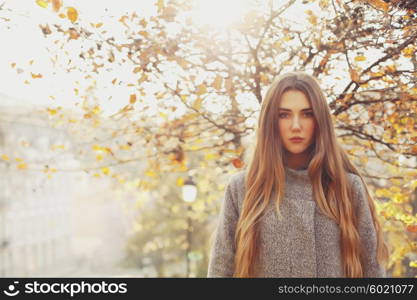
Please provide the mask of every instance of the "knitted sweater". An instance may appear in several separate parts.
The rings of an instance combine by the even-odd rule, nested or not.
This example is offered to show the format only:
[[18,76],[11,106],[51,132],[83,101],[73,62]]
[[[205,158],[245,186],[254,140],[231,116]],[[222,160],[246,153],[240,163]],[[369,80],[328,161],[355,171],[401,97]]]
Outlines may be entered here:
[[[336,222],[323,214],[313,199],[312,185],[306,168],[297,170],[285,166],[286,189],[284,197],[280,207],[282,218],[278,219],[275,204],[271,200],[264,216],[259,222],[260,237],[259,248],[260,262],[254,266],[260,277],[344,277],[343,273],[340,240],[340,229]],[[242,206],[245,193],[245,181],[246,170],[233,174],[226,188],[222,203],[212,246],[211,246],[207,277],[232,277],[234,269],[234,262],[235,246],[234,239],[235,229]],[[348,172],[348,178],[354,189],[354,199],[352,199],[359,221],[358,230],[364,250],[364,277],[386,277],[386,273],[383,267],[379,265],[376,259],[376,234],[364,188],[359,176]]]

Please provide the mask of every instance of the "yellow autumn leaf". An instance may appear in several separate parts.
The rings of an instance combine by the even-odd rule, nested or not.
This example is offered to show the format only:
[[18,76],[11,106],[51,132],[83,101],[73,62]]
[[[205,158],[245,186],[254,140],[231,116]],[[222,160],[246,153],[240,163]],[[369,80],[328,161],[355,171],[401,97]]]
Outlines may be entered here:
[[57,110],[55,109],[53,109],[47,108],[47,112],[51,115],[53,115],[57,114]]
[[226,153],[235,153],[235,150],[233,149],[223,149],[222,151]]
[[110,169],[109,171],[108,167],[105,167],[101,168],[102,173],[106,175],[109,175]]
[[260,75],[260,79],[262,83],[267,84],[269,80],[267,75],[265,73],[261,73]]
[[244,148],[244,146],[239,146],[238,148],[234,150],[234,153],[238,155],[239,155],[243,152]]
[[405,48],[401,51],[403,53],[405,57],[410,58],[413,56],[416,51],[415,47],[411,45]]
[[198,97],[194,102],[192,106],[194,109],[199,110],[200,110],[202,105],[202,100],[203,102],[202,98]]
[[397,70],[395,65],[388,65],[387,67],[386,65],[386,70],[388,73],[392,73],[396,71]]
[[376,196],[379,197],[385,197],[390,196],[390,194],[388,190],[386,189],[377,189],[375,193]]
[[368,157],[366,156],[362,156],[361,155],[360,160],[362,164],[366,164],[368,161]]
[[216,75],[215,79],[214,80],[212,85],[216,90],[220,90],[222,85],[222,77],[220,75]]
[[184,184],[184,178],[180,177],[178,179],[177,177],[176,184],[177,186],[182,187]]
[[75,23],[77,21],[78,17],[78,12],[75,8],[71,7],[68,7],[67,10],[67,16],[69,20],[73,23]]
[[58,12],[62,5],[62,1],[60,0],[52,0],[52,3],[54,12]]
[[93,145],[92,148],[93,150],[99,152],[104,151],[103,147],[102,147],[98,145]]
[[165,95],[165,92],[160,92],[158,93],[157,93],[155,97],[156,97],[157,101],[158,100],[162,99]]
[[406,199],[406,197],[404,195],[400,194],[395,194],[392,198],[393,202],[396,203],[403,203]]
[[205,160],[209,160],[218,159],[220,157],[218,153],[207,153],[204,158]]
[[95,114],[99,114],[101,110],[100,106],[96,105],[92,110],[92,113]]
[[145,172],[145,175],[149,177],[155,177],[156,176],[156,172],[153,171],[153,170],[149,170]]
[[65,148],[65,146],[61,144],[62,145],[52,145],[51,149],[54,150],[59,149],[64,150]]
[[395,193],[400,193],[401,191],[401,189],[397,186],[393,186],[388,189]]
[[70,39],[74,39],[74,40],[78,39],[80,35],[75,29],[72,28],[70,29],[69,30]]
[[409,91],[410,94],[413,95],[417,95],[417,88],[411,88]]
[[317,17],[313,14],[309,16],[308,21],[313,25],[317,25]]
[[188,147],[187,146],[187,150],[190,150],[195,151],[201,148],[201,146],[196,145],[192,145]]
[[138,23],[143,27],[146,27],[147,25],[147,21],[144,19],[140,19],[142,20]]
[[362,55],[358,55],[360,56],[357,56],[353,59],[357,62],[364,61],[366,60],[366,57]]
[[328,7],[329,5],[329,0],[320,0],[319,3],[320,8],[324,9]]
[[132,94],[131,96],[130,94],[130,101],[129,99],[130,104],[134,104],[137,100],[136,94]]
[[161,112],[159,112],[159,116],[165,119],[169,118],[167,117],[169,116],[165,113]]
[[57,169],[55,168],[49,168],[47,165],[43,171],[45,173],[46,173],[53,172],[51,173],[57,172]]
[[1,156],[3,160],[9,161],[9,157],[5,154],[4,154]]
[[206,93],[207,91],[206,85],[205,84],[202,84],[198,85],[196,94],[199,96]]
[[384,73],[382,72],[371,72],[371,75],[374,77],[379,77],[384,75]]
[[352,69],[350,70],[350,74],[352,81],[357,82],[359,82],[360,79],[358,74],[356,70]]
[[180,207],[177,205],[171,207],[172,213],[176,214],[177,213],[180,211]]
[[273,44],[273,48],[277,49],[277,50],[281,48],[281,44],[283,44],[279,41],[278,41]]
[[141,83],[146,82],[144,81],[148,80],[148,75],[145,73],[144,72],[138,82]]
[[158,13],[162,12],[164,7],[164,1],[162,0],[158,0],[156,6],[157,4],[158,12]]
[[181,95],[180,97],[183,102],[185,102],[187,98],[187,96],[185,95]]
[[37,74],[31,73],[32,78],[34,79],[38,78],[42,78],[43,77],[42,74]]
[[19,169],[26,169],[27,167],[26,163],[22,162],[18,164],[17,167]]
[[48,4],[48,3],[47,1],[37,0],[36,2],[39,6],[43,8],[47,8]]
[[146,39],[149,35],[147,31],[146,31],[140,31],[137,33],[145,37]]
[[96,156],[96,160],[99,161],[103,160],[103,155],[101,154],[97,154]]
[[369,3],[375,7],[376,7],[385,11],[386,13],[389,9],[389,4],[382,0],[368,0]]
[[103,24],[104,23],[99,23],[95,24],[96,29],[97,28],[100,28]]

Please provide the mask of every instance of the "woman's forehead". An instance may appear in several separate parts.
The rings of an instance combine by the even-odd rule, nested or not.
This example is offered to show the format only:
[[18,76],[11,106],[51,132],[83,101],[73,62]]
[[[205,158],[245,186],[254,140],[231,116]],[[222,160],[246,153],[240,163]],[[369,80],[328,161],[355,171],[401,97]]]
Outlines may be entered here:
[[311,107],[310,103],[308,99],[303,92],[297,91],[288,91],[283,94],[280,102],[279,107],[282,110],[299,110],[303,111],[304,110],[311,109]]

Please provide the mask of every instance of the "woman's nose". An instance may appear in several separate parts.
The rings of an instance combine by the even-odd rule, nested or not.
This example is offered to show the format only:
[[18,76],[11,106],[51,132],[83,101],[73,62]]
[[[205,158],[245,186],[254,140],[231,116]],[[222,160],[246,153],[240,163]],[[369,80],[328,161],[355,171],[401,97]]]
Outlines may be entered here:
[[300,129],[299,119],[296,117],[292,120],[292,128],[295,129]]

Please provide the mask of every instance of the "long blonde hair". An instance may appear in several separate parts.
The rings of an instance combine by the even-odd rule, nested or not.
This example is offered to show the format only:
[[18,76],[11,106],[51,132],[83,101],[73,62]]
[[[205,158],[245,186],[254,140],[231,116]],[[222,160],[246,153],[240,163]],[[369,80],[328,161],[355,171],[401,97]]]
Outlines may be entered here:
[[235,238],[236,248],[234,277],[255,277],[255,264],[258,260],[258,249],[257,244],[259,240],[258,224],[275,190],[276,192],[275,204],[278,214],[284,191],[285,172],[283,156],[285,156],[280,135],[277,129],[278,111],[283,93],[289,90],[295,90],[303,92],[310,101],[316,122],[315,139],[311,146],[308,174],[311,179],[312,188],[315,201],[323,213],[335,221],[341,229],[341,250],[344,273],[346,277],[363,277],[363,271],[360,240],[357,227],[357,219],[352,201],[353,191],[346,172],[358,175],[365,187],[369,206],[372,216],[377,235],[377,257],[379,264],[388,259],[388,248],[384,241],[381,227],[378,220],[374,201],[362,176],[357,169],[350,161],[345,151],[339,144],[336,137],[329,108],[324,95],[316,79],[304,72],[291,72],[280,76],[272,83],[263,100],[256,132],[256,141],[254,150],[249,163],[245,181],[246,191],[241,213],[236,228]]

